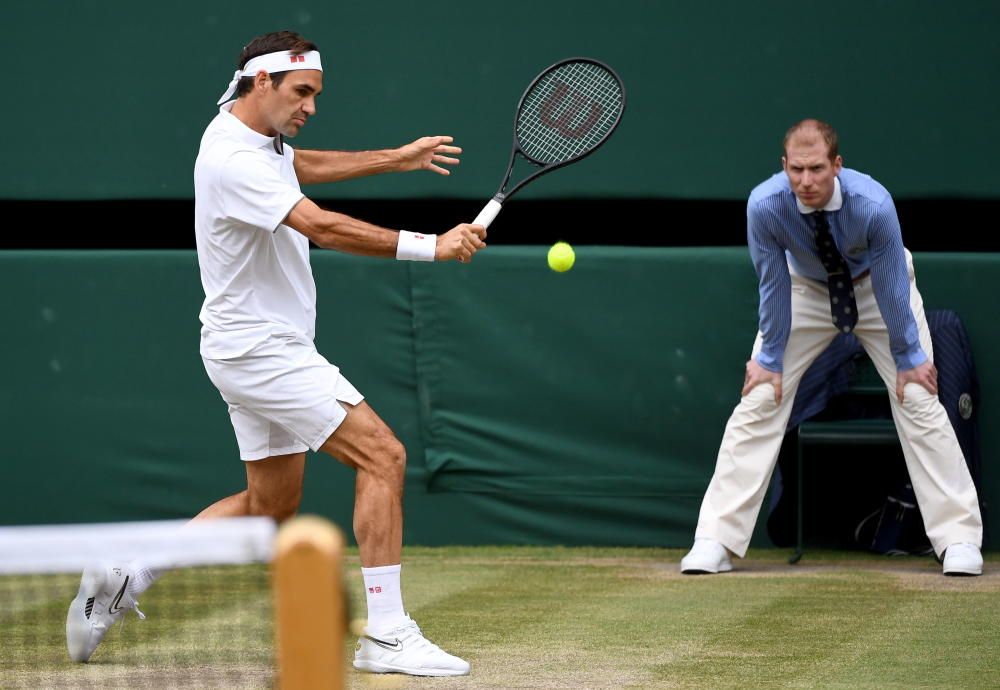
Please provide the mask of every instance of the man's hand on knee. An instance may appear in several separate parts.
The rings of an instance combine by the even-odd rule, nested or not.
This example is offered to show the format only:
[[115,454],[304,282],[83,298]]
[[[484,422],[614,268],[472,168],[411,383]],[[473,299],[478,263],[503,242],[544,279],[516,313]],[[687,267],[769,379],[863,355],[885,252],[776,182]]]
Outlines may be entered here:
[[907,383],[915,383],[923,387],[931,394],[936,396],[938,393],[938,373],[933,363],[929,360],[924,363],[908,370],[897,371],[896,384],[896,393],[899,403],[903,403],[904,397],[904,388]]
[[758,385],[764,383],[772,383],[775,393],[775,404],[780,405],[782,397],[782,374],[779,372],[773,372],[764,368],[752,358],[746,364],[746,370],[744,383],[741,396],[745,396],[754,388]]

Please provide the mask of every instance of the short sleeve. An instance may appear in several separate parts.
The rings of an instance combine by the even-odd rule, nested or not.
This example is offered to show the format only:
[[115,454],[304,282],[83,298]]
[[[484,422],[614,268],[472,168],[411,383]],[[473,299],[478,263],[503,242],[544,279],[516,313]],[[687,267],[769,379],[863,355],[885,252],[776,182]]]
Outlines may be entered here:
[[221,168],[220,179],[222,206],[225,216],[241,222],[273,233],[292,209],[304,195],[295,185],[282,178],[278,171],[264,158],[252,152],[243,151],[231,155]]

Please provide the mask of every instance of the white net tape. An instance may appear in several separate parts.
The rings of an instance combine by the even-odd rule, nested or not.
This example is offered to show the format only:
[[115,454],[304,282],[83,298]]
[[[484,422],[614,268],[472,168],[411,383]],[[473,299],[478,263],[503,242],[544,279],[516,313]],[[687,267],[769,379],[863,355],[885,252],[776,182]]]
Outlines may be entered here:
[[72,572],[98,562],[140,559],[149,568],[168,568],[210,565],[242,564],[271,561],[276,525],[270,518],[225,518],[192,522],[181,520],[142,522],[13,527],[0,527],[0,574]]

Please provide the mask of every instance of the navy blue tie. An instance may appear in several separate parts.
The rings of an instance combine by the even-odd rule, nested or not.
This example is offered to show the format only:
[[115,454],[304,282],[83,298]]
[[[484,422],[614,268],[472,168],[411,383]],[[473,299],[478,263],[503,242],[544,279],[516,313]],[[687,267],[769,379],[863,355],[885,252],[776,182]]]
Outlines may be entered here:
[[819,257],[828,274],[828,283],[831,306],[832,323],[842,332],[848,333],[853,330],[857,322],[857,310],[850,271],[846,261],[839,252],[833,240],[825,211],[820,210],[813,213],[815,238]]

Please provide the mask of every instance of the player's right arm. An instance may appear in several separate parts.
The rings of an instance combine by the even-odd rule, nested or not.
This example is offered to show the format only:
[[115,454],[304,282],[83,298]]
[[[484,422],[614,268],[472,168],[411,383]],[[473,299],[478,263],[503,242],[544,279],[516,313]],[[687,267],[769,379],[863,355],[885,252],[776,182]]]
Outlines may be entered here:
[[[283,223],[301,233],[317,246],[353,254],[389,258],[396,257],[400,233],[339,213],[325,210],[304,196],[290,211]],[[477,251],[485,247],[486,229],[478,225],[460,224],[446,232],[436,236],[435,261],[456,260],[467,263]]]

